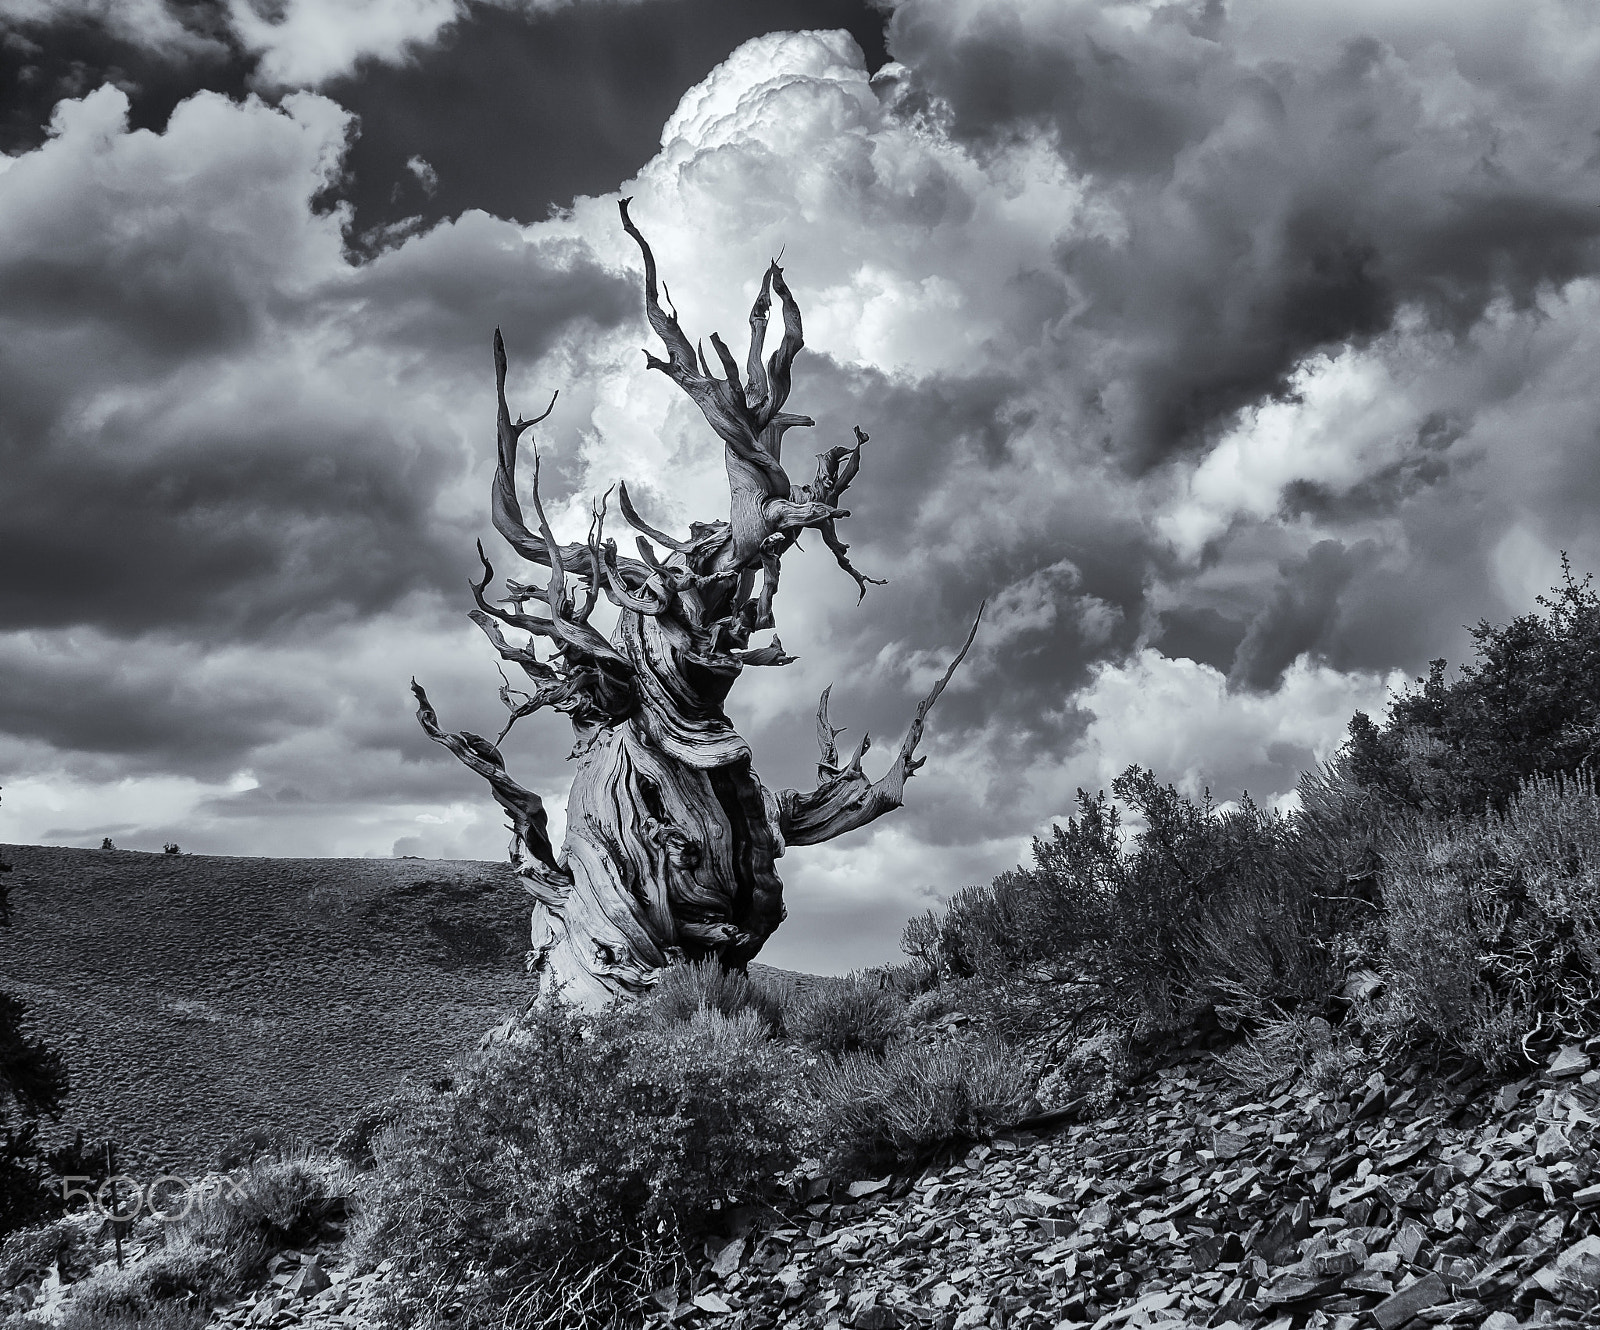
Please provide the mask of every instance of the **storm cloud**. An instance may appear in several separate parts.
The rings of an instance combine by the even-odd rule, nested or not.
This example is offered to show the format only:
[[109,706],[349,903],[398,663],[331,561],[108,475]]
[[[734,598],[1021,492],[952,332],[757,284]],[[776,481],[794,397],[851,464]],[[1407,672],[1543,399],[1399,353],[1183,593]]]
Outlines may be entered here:
[[[491,472],[489,333],[505,330],[513,410],[557,409],[537,432],[552,520],[576,536],[593,497],[623,478],[653,523],[672,531],[726,512],[721,451],[692,404],[644,364],[637,253],[617,224],[616,198],[630,195],[690,336],[740,334],[765,262],[779,252],[806,319],[792,405],[818,421],[786,442],[790,471],[860,427],[870,435],[843,532],[861,569],[890,580],[864,600],[819,546],[787,560],[777,619],[792,666],[747,673],[729,704],[771,786],[810,784],[814,701],[833,683],[833,720],[888,750],[985,600],[985,629],[934,715],[924,768],[895,818],[783,860],[792,917],[769,949],[777,962],[834,970],[892,955],[899,919],[1018,861],[1032,836],[1132,761],[1217,798],[1290,803],[1297,772],[1331,754],[1353,709],[1375,709],[1433,656],[1463,657],[1470,623],[1527,611],[1570,553],[1579,572],[1600,566],[1600,188],[1596,174],[1600,32],[1572,7],[904,0],[879,20],[832,1],[761,11],[773,31],[718,26],[719,2],[367,5],[364,27],[310,2],[111,11],[0,0],[9,53],[60,84],[30,130],[10,111],[0,182],[0,770],[0,837],[183,843],[221,852],[500,855],[505,837],[483,791],[414,728],[404,685],[417,673],[451,728],[498,729],[494,659],[461,618]],[[507,742],[511,765],[560,812],[568,735],[543,718]],[[95,30],[103,80],[73,88],[49,38]],[[114,52],[170,74],[110,78]],[[198,85],[161,110],[177,69]]]

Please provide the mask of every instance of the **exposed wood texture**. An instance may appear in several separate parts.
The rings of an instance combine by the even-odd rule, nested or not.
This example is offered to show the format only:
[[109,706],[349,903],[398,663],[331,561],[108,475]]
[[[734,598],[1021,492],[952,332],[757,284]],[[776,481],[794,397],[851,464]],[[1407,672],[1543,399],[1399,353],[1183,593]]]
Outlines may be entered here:
[[[744,373],[717,333],[710,336],[720,379],[663,302],[653,254],[623,201],[620,220],[644,257],[644,310],[668,357],[645,353],[648,367],[664,373],[696,403],[725,448],[730,520],[691,524],[686,538],[652,527],[637,511],[624,484],[616,488],[617,510],[634,533],[638,558],[620,553],[605,528],[611,493],[596,503],[584,541],[558,543],[540,501],[538,451],[532,447],[527,491],[533,522],[518,499],[517,469],[523,436],[549,414],[514,420],[506,400],[506,349],[495,331],[498,462],[492,495],[493,524],[520,557],[545,570],[543,585],[507,579],[503,598],[488,594],[494,570],[480,545],[472,616],[504,661],[522,671],[527,687],[500,689],[509,718],[497,739],[443,731],[422,686],[413,682],[422,729],[485,779],[511,820],[511,857],[534,900],[530,965],[571,999],[592,1005],[645,991],[665,965],[712,955],[737,968],[755,955],[786,914],[775,864],[787,845],[817,843],[861,827],[901,804],[905,782],[925,761],[916,755],[926,717],[978,629],[917,709],[895,762],[877,782],[861,771],[868,740],[841,766],[823,694],[818,720],[822,754],[816,790],[770,792],[755,775],[749,748],[724,715],[723,702],[743,668],[789,664],[778,636],[752,647],[751,634],[772,630],[782,557],[806,529],[815,529],[859,593],[882,582],[855,569],[837,530],[842,495],[858,474],[867,434],[820,454],[811,481],[795,485],[781,462],[784,433],[814,421],[786,411],[794,359],[804,345],[801,313],[776,261],[770,263],[751,311]],[[541,799],[509,777],[498,745],[518,719],[546,707],[567,713],[577,738],[563,847],[554,851]],[[589,623],[602,596],[619,611],[609,639]],[[784,323],[777,347],[763,360],[773,297]]]

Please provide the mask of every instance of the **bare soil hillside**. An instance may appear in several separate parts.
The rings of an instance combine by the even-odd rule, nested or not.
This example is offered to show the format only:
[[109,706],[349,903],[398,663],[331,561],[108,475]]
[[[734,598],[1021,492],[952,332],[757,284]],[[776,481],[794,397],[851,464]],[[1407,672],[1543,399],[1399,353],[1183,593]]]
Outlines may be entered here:
[[73,1086],[55,1136],[81,1125],[89,1136],[110,1136],[129,1168],[198,1169],[231,1137],[257,1126],[281,1126],[316,1141],[331,1141],[352,1109],[397,1089],[403,1077],[437,1077],[530,992],[523,970],[527,899],[507,865],[464,861],[235,858],[0,845],[13,905],[12,925],[0,931],[0,987],[28,1002],[32,1028],[65,1054]]

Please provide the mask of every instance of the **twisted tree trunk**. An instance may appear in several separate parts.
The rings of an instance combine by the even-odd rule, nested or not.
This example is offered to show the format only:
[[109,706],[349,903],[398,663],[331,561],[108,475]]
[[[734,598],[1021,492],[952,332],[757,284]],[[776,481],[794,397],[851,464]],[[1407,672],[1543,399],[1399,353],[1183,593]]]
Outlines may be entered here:
[[[725,376],[717,379],[659,299],[654,256],[621,202],[621,220],[643,254],[645,311],[669,358],[645,357],[694,400],[725,445],[730,521],[692,524],[687,538],[675,538],[645,523],[619,484],[617,507],[636,534],[637,559],[621,554],[603,531],[609,492],[596,507],[584,542],[560,545],[539,501],[537,451],[530,489],[537,529],[527,524],[515,487],[519,441],[543,417],[513,420],[505,398],[506,359],[500,333],[495,333],[499,457],[492,502],[495,527],[520,556],[549,571],[543,587],[508,580],[503,600],[484,595],[494,572],[480,545],[473,617],[505,660],[521,667],[533,690],[501,689],[510,716],[497,741],[443,731],[421,685],[412,682],[423,730],[487,780],[512,822],[511,856],[534,899],[530,966],[568,998],[591,1006],[646,990],[664,965],[713,955],[730,968],[746,965],[786,915],[775,864],[787,846],[817,843],[861,827],[902,803],[904,783],[925,760],[916,756],[925,717],[970,645],[977,623],[949,668],[918,708],[894,764],[875,782],[862,772],[868,738],[841,764],[824,691],[818,711],[819,783],[809,792],[766,790],[752,768],[750,750],[723,713],[723,699],[744,667],[788,664],[780,639],[751,648],[751,634],[771,629],[782,558],[805,528],[815,529],[863,595],[872,580],[855,569],[837,532],[840,498],[859,470],[864,433],[819,455],[813,480],[795,486],[781,464],[783,434],[812,420],[785,411],[793,360],[803,344],[801,314],[775,261],[768,267],[751,313],[746,379],[717,333],[710,338]],[[546,706],[569,714],[577,740],[563,849],[554,852],[541,800],[508,776],[498,746],[517,719]],[[601,594],[620,610],[609,641],[588,623]],[[779,346],[762,362],[773,294],[784,319]]]

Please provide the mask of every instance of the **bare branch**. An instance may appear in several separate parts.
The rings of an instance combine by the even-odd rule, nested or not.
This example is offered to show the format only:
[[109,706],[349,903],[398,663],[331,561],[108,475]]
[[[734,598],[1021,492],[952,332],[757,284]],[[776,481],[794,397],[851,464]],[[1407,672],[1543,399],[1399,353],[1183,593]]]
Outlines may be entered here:
[[632,199],[623,199],[618,202],[623,228],[637,243],[642,253],[645,270],[645,292],[647,317],[653,329],[667,347],[672,365],[693,374],[695,366],[694,353],[679,324],[675,313],[669,315],[662,307],[658,296],[656,264],[651,249],[630,218],[627,208]]
[[750,339],[747,361],[747,378],[746,397],[747,405],[757,413],[757,420],[766,408],[770,388],[762,358],[769,314],[772,271],[770,265],[763,278],[761,289],[752,307],[749,319]]
[[847,556],[848,547],[838,536],[834,521],[831,518],[819,524],[819,529],[825,543],[834,555],[838,565],[854,579],[858,586],[858,604],[864,598],[868,585],[886,585],[886,579],[879,579],[867,576],[856,569]]
[[831,689],[831,683],[821,692],[817,714],[817,735],[820,752],[818,781],[822,781],[837,773],[838,755],[836,741],[838,735],[843,733],[843,729],[831,726],[828,712]]
[[870,823],[903,803],[904,784],[927,760],[916,756],[927,716],[968,651],[976,634],[985,607],[981,606],[963,646],[928,695],[919,703],[895,762],[880,780],[869,783],[861,769],[861,760],[869,745],[865,737],[848,765],[839,769],[834,739],[838,733],[827,721],[827,690],[818,711],[818,738],[822,753],[818,787],[810,792],[784,791],[777,796],[781,831],[786,845],[818,844]]
[[[598,661],[606,661],[631,674],[632,664],[585,621],[588,611],[592,611],[594,599],[590,594],[585,614],[577,618],[569,618],[565,611],[569,602],[565,592],[565,572],[559,560],[551,564],[551,575],[545,590],[555,630],[566,645]],[[535,448],[532,498],[539,520],[541,534],[547,548],[558,549],[538,492],[539,458]],[[587,544],[582,549],[592,558],[593,552]],[[598,581],[598,570],[594,574]]]
[[687,553],[694,548],[693,542],[685,542],[674,539],[642,520],[632,504],[625,482],[618,482],[619,505],[625,519],[638,531],[648,536],[667,548],[680,553]]
[[768,646],[746,650],[736,653],[742,664],[756,666],[784,666],[799,658],[785,652],[780,639],[775,635]]
[[922,736],[926,717],[946,687],[974,641],[986,604],[986,599],[980,606],[969,633],[960,650],[930,692],[919,704],[902,745],[898,761],[908,777],[925,764],[926,759],[913,756]]
[[508,712],[506,723],[494,741],[496,749],[503,743],[516,721],[541,709],[550,699],[542,695],[545,690],[541,689],[540,693],[532,694],[512,688],[502,669],[500,670],[501,686],[499,690],[500,699]]
[[[481,581],[469,581],[480,614],[490,617],[511,627],[560,642],[562,637],[550,621],[536,616],[506,611],[488,600],[484,593],[493,576],[493,569],[479,541],[477,551],[483,571]],[[544,596],[544,589],[528,587],[513,583],[507,583],[518,603],[535,595]]]
[[797,501],[784,497],[769,499],[762,507],[762,512],[774,534],[809,526],[815,526],[838,517],[848,516],[848,512],[837,510],[830,505],[807,500]]
[[602,567],[608,597],[617,607],[653,617],[664,613],[671,608],[676,597],[659,574],[653,572],[644,579],[639,589],[649,593],[648,597],[636,595],[617,570],[614,548],[606,547]]
[[777,261],[773,259],[768,271],[773,290],[778,294],[784,314],[784,334],[779,346],[769,359],[768,369],[769,386],[759,423],[764,426],[774,418],[786,402],[791,389],[791,369],[794,358],[804,346],[801,316],[798,306],[785,282]]
[[714,349],[717,353],[723,367],[726,382],[742,403],[745,391],[739,379],[739,370],[731,353],[717,332],[711,332],[710,339]]
[[656,290],[655,258],[648,244],[627,213],[628,200],[620,200],[619,207],[625,231],[636,241],[644,258],[646,312],[649,323],[668,348],[670,359],[664,362],[646,352],[648,365],[667,374],[700,408],[707,421],[733,454],[760,474],[769,496],[788,496],[792,486],[777,459],[762,445],[761,426],[752,414],[738,381],[737,368],[719,337],[713,335],[713,344],[729,373],[728,380],[714,378],[701,351],[698,356],[676,320],[662,309]]
[[540,661],[532,647],[514,645],[504,636],[497,621],[481,610],[474,610],[469,613],[469,618],[476,623],[494,646],[502,659],[518,664],[533,682],[542,684],[557,677],[557,673],[552,666]]
[[511,818],[517,844],[543,868],[542,876],[552,885],[571,881],[571,873],[557,862],[548,833],[548,818],[539,796],[523,787],[507,774],[503,758],[495,745],[469,731],[456,734],[444,732],[423,687],[413,678],[410,687],[418,704],[417,717],[420,725],[431,739],[449,749],[463,763],[489,782],[496,800]]

